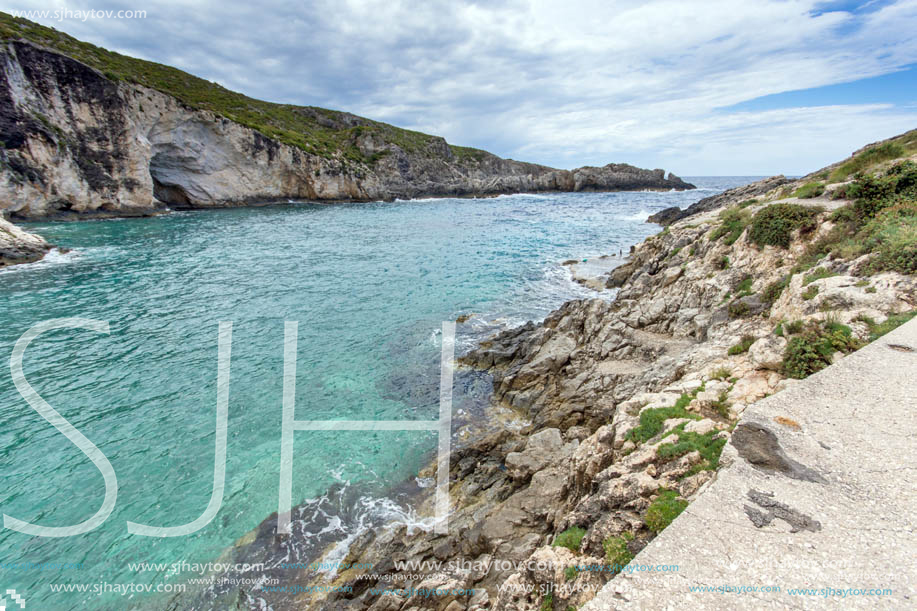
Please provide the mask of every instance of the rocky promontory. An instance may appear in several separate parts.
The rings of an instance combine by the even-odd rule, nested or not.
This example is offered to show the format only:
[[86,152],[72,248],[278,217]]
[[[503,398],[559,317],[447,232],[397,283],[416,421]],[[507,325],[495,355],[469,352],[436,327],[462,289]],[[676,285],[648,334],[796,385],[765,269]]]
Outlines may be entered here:
[[220,207],[291,200],[328,201],[371,201],[443,196],[489,196],[520,192],[690,189],[694,186],[663,170],[646,170],[623,164],[565,170],[500,158],[485,151],[450,145],[442,138],[405,130],[348,113],[317,108],[274,104],[255,100],[177,70],[110,52],[25,20],[0,14],[0,207],[13,219],[148,215],[165,209]]

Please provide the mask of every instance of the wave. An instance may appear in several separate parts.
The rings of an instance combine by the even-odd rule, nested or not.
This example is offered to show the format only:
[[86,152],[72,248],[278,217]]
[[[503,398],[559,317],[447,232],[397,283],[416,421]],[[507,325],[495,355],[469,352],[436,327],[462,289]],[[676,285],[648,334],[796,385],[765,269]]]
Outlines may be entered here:
[[382,527],[392,529],[406,526],[408,536],[420,531],[428,533],[433,530],[437,522],[435,517],[420,518],[412,507],[404,507],[392,499],[383,497],[363,497],[359,498],[356,519],[347,531],[345,537],[336,543],[330,551],[322,557],[321,564],[326,567],[318,571],[326,574],[327,579],[333,580],[337,573],[338,568],[349,553],[351,544],[365,533]]
[[622,215],[615,217],[623,221],[636,222],[644,222],[647,218],[653,214],[653,213],[644,209],[642,209],[637,212],[632,214],[626,215]]
[[352,485],[350,481],[341,481],[319,497],[307,499],[292,509],[291,529],[294,536],[284,539],[265,564],[267,569],[282,569],[288,563],[309,564],[311,569],[330,580],[334,578],[350,550],[352,544],[369,531],[377,531],[381,528],[406,528],[409,535],[419,531],[431,532],[437,523],[436,517],[420,517],[409,503],[428,482],[415,479],[399,487],[400,494],[393,492],[393,496],[405,497],[403,502],[387,496],[368,493],[366,483]]
[[41,260],[29,263],[19,264],[0,269],[0,274],[4,274],[21,273],[26,272],[69,264],[75,262],[84,254],[77,250],[72,250],[65,252],[53,247]]

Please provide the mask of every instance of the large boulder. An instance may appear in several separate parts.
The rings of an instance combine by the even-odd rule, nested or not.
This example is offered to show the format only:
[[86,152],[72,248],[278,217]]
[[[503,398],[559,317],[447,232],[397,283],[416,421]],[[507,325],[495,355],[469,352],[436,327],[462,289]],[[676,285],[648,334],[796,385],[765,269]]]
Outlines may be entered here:
[[647,222],[650,223],[654,223],[665,226],[669,225],[681,219],[685,215],[685,211],[676,206],[667,208],[648,217]]
[[516,479],[527,479],[533,474],[550,465],[555,464],[565,457],[572,453],[573,445],[565,446],[559,429],[555,428],[548,428],[529,437],[524,450],[520,452],[510,452],[506,457],[505,462],[510,476]]
[[52,248],[42,237],[27,232],[12,224],[0,217],[0,268],[10,265],[32,262],[39,260]]

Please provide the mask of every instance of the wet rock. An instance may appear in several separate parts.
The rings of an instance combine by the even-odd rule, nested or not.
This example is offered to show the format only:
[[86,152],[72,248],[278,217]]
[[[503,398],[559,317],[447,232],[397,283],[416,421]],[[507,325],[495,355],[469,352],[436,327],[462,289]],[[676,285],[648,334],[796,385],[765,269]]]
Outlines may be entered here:
[[665,226],[669,225],[681,219],[685,215],[685,211],[676,206],[667,208],[648,217],[647,222],[654,223]]
[[51,245],[46,242],[42,237],[29,233],[0,217],[0,268],[11,265],[34,262],[40,260],[51,249]]

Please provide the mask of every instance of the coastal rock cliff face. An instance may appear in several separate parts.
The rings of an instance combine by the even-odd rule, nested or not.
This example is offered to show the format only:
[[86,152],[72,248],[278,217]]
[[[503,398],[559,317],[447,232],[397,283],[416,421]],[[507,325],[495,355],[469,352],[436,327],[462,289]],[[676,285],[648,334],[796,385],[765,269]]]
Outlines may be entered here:
[[[749,223],[726,234],[720,209],[704,211],[645,241],[606,281],[620,288],[614,301],[595,299],[570,301],[539,324],[532,323],[501,333],[461,359],[465,365],[492,372],[495,403],[504,408],[499,422],[470,424],[456,436],[463,441],[451,456],[449,533],[443,536],[399,525],[366,533],[353,542],[342,564],[373,568],[342,570],[329,582],[326,574],[273,568],[265,574],[284,583],[340,588],[330,592],[302,589],[300,594],[230,588],[177,598],[173,608],[302,608],[366,610],[562,610],[582,605],[631,560],[716,474],[722,449],[747,406],[811,373],[804,365],[826,366],[867,341],[885,319],[917,309],[917,277],[893,271],[866,272],[877,252],[850,258],[814,255],[813,244],[823,244],[843,217],[832,213],[851,203],[841,198],[809,200],[791,211],[812,221],[787,230],[785,245],[763,245],[752,239],[753,220],[787,208],[778,188],[760,190],[757,204],[744,202],[745,190],[720,201],[733,214],[748,214]],[[290,555],[293,542],[274,535],[274,516],[226,555],[234,562],[266,562],[274,567]],[[419,515],[432,515],[432,498],[421,493]],[[435,465],[419,475],[433,477]],[[777,418],[774,426],[795,426]],[[437,590],[437,595],[410,594]]]
[[0,268],[14,264],[34,262],[42,258],[52,247],[41,237],[24,231],[0,217]]
[[[314,155],[208,111],[191,109],[169,95],[125,81],[114,81],[81,62],[26,41],[11,41],[0,47],[0,207],[14,218],[141,215],[167,207],[212,207],[291,199],[336,200],[376,200],[430,196],[490,195],[517,192],[643,189],[687,189],[693,186],[661,170],[644,170],[621,164],[567,171],[500,158],[481,151],[458,157],[442,138],[430,138],[421,150],[409,151],[372,133],[353,132],[352,145],[367,161],[357,161],[342,154],[327,156]],[[344,113],[320,117],[331,128],[344,130],[360,126],[364,119]]]

